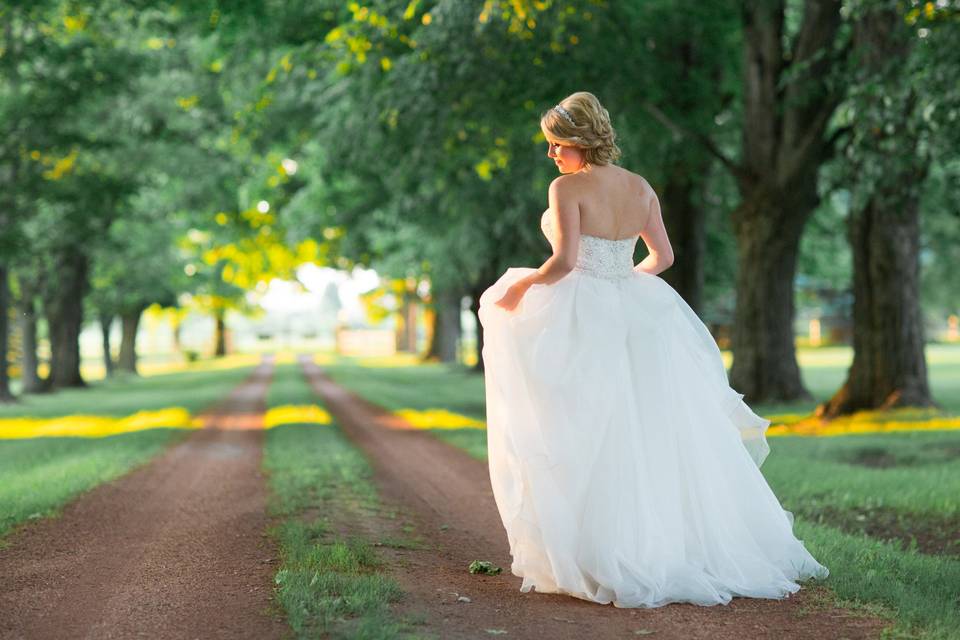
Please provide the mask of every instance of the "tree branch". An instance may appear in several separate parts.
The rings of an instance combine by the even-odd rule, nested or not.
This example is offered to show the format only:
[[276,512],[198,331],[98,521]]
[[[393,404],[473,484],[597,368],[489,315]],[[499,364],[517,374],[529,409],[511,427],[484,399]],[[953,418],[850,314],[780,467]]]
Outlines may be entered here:
[[838,127],[831,135],[826,142],[828,149],[833,150],[836,146],[842,136],[852,132],[854,128],[850,125],[842,127]]
[[650,102],[644,101],[640,105],[657,120],[673,133],[678,138],[685,137],[697,142],[719,161],[736,179],[740,180],[746,177],[746,172],[743,167],[725,155],[708,136],[690,129],[673,121],[657,107]]

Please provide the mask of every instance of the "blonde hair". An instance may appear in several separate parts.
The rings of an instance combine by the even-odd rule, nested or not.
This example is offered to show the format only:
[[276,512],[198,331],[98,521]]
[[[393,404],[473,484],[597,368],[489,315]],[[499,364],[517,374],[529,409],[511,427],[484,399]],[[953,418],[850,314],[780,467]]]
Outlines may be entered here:
[[616,135],[611,123],[609,113],[591,92],[581,91],[572,94],[562,100],[559,104],[569,115],[572,122],[562,113],[553,107],[542,114],[540,123],[542,128],[559,141],[571,143],[583,150],[585,161],[591,165],[603,165],[615,162],[620,157],[621,152],[615,141]]

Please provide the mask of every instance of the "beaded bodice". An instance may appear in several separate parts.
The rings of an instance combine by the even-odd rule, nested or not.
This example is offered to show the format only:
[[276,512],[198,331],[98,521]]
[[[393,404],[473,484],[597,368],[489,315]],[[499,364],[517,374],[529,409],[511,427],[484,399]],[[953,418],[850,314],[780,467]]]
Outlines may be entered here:
[[[613,280],[632,276],[634,265],[633,259],[635,247],[640,235],[615,240],[581,233],[575,270],[585,274],[606,279]],[[553,244],[553,225],[551,216],[548,209],[541,219],[541,227],[548,240]]]

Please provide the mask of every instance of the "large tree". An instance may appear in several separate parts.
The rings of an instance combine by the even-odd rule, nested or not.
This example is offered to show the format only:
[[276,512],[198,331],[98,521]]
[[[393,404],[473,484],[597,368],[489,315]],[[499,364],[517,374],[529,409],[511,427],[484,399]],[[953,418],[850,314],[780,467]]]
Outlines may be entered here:
[[607,37],[599,37],[596,46],[630,52],[630,64],[602,60],[594,75],[616,109],[614,125],[623,133],[627,154],[624,165],[643,173],[658,192],[665,223],[676,258],[670,269],[660,274],[699,314],[707,309],[706,280],[716,281],[718,273],[705,270],[707,239],[713,228],[711,211],[734,205],[717,186],[713,169],[718,163],[707,146],[691,140],[711,140],[709,147],[725,150],[735,148],[738,129],[735,113],[739,91],[740,18],[727,1],[700,2],[696,11],[683,11],[671,0],[659,0],[640,3],[615,3],[603,12],[609,30],[615,37],[612,48]]
[[794,34],[786,33],[786,0],[744,0],[741,11],[743,23],[743,108],[742,145],[739,161],[724,160],[736,178],[742,201],[732,215],[737,244],[736,308],[732,336],[733,363],[730,373],[731,384],[753,401],[787,401],[810,397],[801,380],[794,344],[794,282],[799,244],[805,223],[819,202],[817,183],[819,170],[832,153],[836,143],[828,133],[831,119],[843,95],[842,87],[832,81],[844,57],[839,0],[804,0],[802,21]]
[[[301,53],[332,62],[334,72],[318,80],[323,108],[317,112],[318,133],[323,138],[322,178],[300,203],[304,222],[318,233],[333,226],[347,229],[339,248],[350,259],[374,264],[386,277],[429,277],[436,322],[451,316],[448,332],[434,330],[439,337],[456,334],[456,300],[469,295],[475,315],[480,295],[508,266],[541,262],[550,252],[537,224],[554,168],[545,161],[537,121],[539,113],[576,88],[590,88],[608,105],[620,132],[626,166],[649,176],[674,209],[670,222],[689,269],[677,270],[676,286],[696,305],[701,297],[704,213],[708,154],[666,134],[638,106],[651,101],[686,127],[716,133],[715,117],[735,92],[723,73],[732,68],[728,16],[720,2],[709,5],[709,20],[678,12],[666,2],[608,6],[577,0],[565,2],[423,2],[403,7],[387,2],[363,3],[325,36],[325,47]],[[621,65],[622,52],[639,42],[646,46],[634,65]],[[687,80],[682,91],[664,89],[677,75]],[[683,165],[698,167],[683,173]]]
[[91,278],[91,292],[88,303],[95,310],[104,334],[104,360],[109,375],[112,370],[108,330],[114,317],[120,320],[121,335],[116,370],[137,374],[138,355],[136,341],[142,313],[154,303],[168,308],[177,306],[177,293],[185,290],[187,277],[174,239],[183,233],[182,220],[145,209],[155,201],[152,197],[132,203],[127,215],[113,224],[94,254]]
[[[127,147],[114,134],[124,115],[119,99],[139,72],[142,55],[128,35],[139,14],[118,2],[106,2],[91,6],[43,2],[14,5],[3,9],[4,29],[2,100],[5,145],[0,150],[0,176],[7,199],[2,209],[14,220],[1,231],[5,236],[12,229],[24,240],[29,224],[43,243],[19,247],[20,255],[39,253],[38,267],[52,277],[26,279],[19,291],[26,297],[20,304],[30,311],[36,294],[42,299],[51,343],[51,384],[56,387],[81,385],[78,339],[83,320],[83,297],[87,289],[91,247],[117,216],[123,199],[136,188],[136,164]],[[17,253],[0,256],[2,263],[16,260]]]
[[957,142],[947,115],[960,106],[960,58],[949,46],[960,34],[960,22],[949,12],[926,6],[910,9],[889,0],[863,4],[855,20],[854,40],[858,74],[847,107],[853,133],[846,154],[852,197],[847,233],[853,253],[854,331],[854,357],[845,382],[829,401],[817,408],[818,415],[831,417],[863,409],[933,405],[924,354],[925,336],[920,303],[920,209],[927,177],[937,148]]

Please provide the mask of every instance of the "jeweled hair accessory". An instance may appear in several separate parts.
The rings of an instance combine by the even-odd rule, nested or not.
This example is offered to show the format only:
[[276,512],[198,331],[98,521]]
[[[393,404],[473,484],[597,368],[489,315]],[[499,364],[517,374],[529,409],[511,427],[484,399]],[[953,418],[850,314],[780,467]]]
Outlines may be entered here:
[[552,108],[562,115],[571,125],[576,126],[576,125],[570,113],[564,108],[558,104]]

